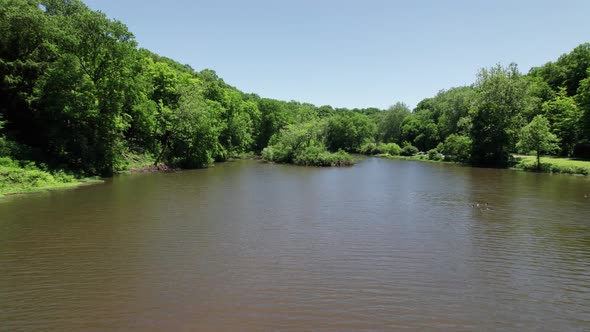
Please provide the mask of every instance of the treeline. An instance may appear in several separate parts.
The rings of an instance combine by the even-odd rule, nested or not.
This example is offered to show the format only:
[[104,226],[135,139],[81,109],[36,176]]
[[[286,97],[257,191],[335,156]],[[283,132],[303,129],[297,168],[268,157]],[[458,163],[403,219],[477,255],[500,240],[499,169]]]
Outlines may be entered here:
[[0,117],[0,157],[35,160],[52,166],[92,174],[107,175],[126,167],[130,155],[151,154],[156,163],[163,162],[181,167],[199,167],[250,151],[259,152],[266,147],[271,137],[290,124],[307,122],[328,117],[336,112],[330,107],[316,107],[312,105],[261,98],[254,94],[246,94],[227,84],[209,69],[197,72],[190,67],[138,48],[133,36],[121,22],[110,20],[102,13],[93,11],[77,0],[0,0]]
[[[433,97],[422,100],[412,112],[403,104],[397,104],[386,111],[376,115],[379,126],[378,141],[412,144],[422,151],[443,152],[449,159],[479,165],[506,166],[510,163],[511,153],[518,152],[556,153],[562,156],[589,157],[590,150],[590,44],[582,44],[569,53],[563,55],[556,61],[531,69],[527,75],[522,75],[514,63],[506,67],[499,65],[478,71],[476,82],[470,86],[454,88],[442,91]],[[543,135],[530,136],[531,125],[538,133],[547,133]]]
[[[190,67],[137,47],[134,37],[121,22],[110,20],[102,13],[93,11],[77,0],[0,0],[0,156],[20,160],[32,160],[57,169],[65,169],[89,175],[107,175],[126,168],[133,156],[148,155],[155,161],[186,168],[200,167],[248,152],[260,153],[267,160],[308,165],[346,165],[353,162],[347,152],[366,153],[412,154],[420,150],[437,156],[439,151],[452,160],[484,165],[506,166],[512,153],[516,151],[520,130],[538,116],[545,118],[549,131],[557,137],[560,155],[586,154],[590,145],[590,44],[584,44],[553,62],[531,70],[528,75],[520,74],[515,65],[480,70],[474,85],[450,89],[421,101],[413,111],[401,102],[384,111],[375,108],[347,110],[296,102],[284,102],[244,93],[227,84],[211,70],[195,71]],[[519,144],[524,149],[531,145]]]

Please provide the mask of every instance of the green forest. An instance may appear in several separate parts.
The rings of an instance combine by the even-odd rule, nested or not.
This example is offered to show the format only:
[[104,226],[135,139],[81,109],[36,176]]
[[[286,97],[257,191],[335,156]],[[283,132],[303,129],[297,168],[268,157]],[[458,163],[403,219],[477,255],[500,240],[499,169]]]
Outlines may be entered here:
[[[349,153],[401,155],[411,156],[421,151],[431,158],[471,164],[475,166],[510,167],[515,153],[551,154],[568,157],[588,157],[590,153],[590,44],[583,44],[554,60],[522,74],[516,64],[493,66],[476,71],[474,84],[441,90],[437,95],[423,99],[413,110],[400,101],[387,109],[347,109],[270,99],[238,90],[208,69],[200,71],[139,47],[132,34],[123,23],[91,10],[78,0],[0,0],[0,176],[16,182],[30,176],[27,181],[64,182],[86,176],[108,176],[142,163],[163,164],[181,168],[198,168],[247,154],[259,155],[267,161],[320,166],[350,165],[355,161]],[[21,170],[37,171],[33,177]]]

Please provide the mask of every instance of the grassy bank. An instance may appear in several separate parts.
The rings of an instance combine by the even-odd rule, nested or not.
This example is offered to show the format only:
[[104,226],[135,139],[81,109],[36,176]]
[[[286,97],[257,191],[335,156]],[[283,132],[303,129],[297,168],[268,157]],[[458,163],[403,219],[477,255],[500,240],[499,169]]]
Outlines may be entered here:
[[516,162],[515,168],[527,171],[539,171],[547,173],[573,174],[580,175],[590,175],[590,161],[565,158],[549,157],[540,157],[541,165],[540,170],[538,170],[535,156],[516,156]]
[[58,189],[71,188],[85,184],[98,183],[103,182],[96,178],[79,178],[61,171],[52,171],[46,170],[37,166],[31,162],[17,161],[4,157],[0,159],[0,197],[7,195]]
[[[581,175],[590,175],[590,161],[565,158],[549,157],[541,157],[541,165],[540,170],[537,169],[536,156],[531,156],[515,155],[515,161],[516,163],[513,168],[526,171],[562,174]],[[437,160],[429,159],[428,155],[401,156],[385,154],[380,154],[375,156],[389,159],[408,160],[431,162],[449,162],[445,160]]]

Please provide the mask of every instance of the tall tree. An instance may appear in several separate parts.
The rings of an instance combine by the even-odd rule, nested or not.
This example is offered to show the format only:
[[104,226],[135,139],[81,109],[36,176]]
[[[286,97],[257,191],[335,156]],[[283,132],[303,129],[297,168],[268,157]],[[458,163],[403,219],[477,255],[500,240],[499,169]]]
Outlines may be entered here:
[[528,84],[519,72],[515,64],[511,64],[507,67],[498,65],[489,69],[482,69],[478,74],[475,85],[477,93],[474,112],[472,112],[472,127],[471,131],[472,145],[472,162],[477,165],[507,166],[509,155],[514,146],[517,130],[522,122],[521,115],[527,104],[527,92]]
[[38,121],[46,123],[47,149],[59,162],[87,172],[108,175],[114,171],[121,159],[121,154],[124,149],[124,133],[129,127],[131,108],[129,101],[129,92],[133,90],[134,64],[136,60],[136,44],[133,36],[121,22],[108,20],[104,14],[91,11],[77,0],[65,1],[46,1],[46,13],[60,25],[62,35],[58,36],[61,51],[57,60],[51,64],[37,85],[38,97],[36,105],[42,111],[38,113]]
[[255,146],[255,151],[260,151],[267,146],[271,137],[282,129],[286,127],[289,122],[286,107],[283,103],[277,100],[263,98],[258,101],[258,108],[260,112],[260,126],[259,133],[256,139]]
[[537,168],[539,171],[541,167],[540,158],[541,154],[547,153],[551,153],[559,149],[557,136],[550,132],[549,121],[541,115],[537,115],[530,123],[522,128],[519,134],[519,140],[517,144],[518,150],[526,151],[535,150],[537,158]]
[[469,111],[473,108],[476,93],[472,87],[459,87],[439,92],[436,97],[432,99],[432,103],[433,113],[436,113],[438,131],[440,136],[440,140],[443,140],[450,135],[460,133],[466,129],[464,125],[469,115]]
[[342,149],[349,152],[357,152],[362,144],[369,141],[374,141],[374,136],[376,132],[376,126],[366,115],[350,111],[345,111],[339,113],[333,117],[329,118],[326,131],[326,137],[328,150],[335,151]]
[[558,96],[553,100],[543,103],[542,107],[543,113],[549,122],[551,127],[551,131],[559,138],[561,155],[570,156],[573,154],[575,145],[577,144],[581,133],[581,113],[572,97],[567,96],[565,88],[562,88]]
[[402,124],[405,118],[410,115],[410,110],[408,106],[402,102],[398,102],[382,113],[378,123],[378,139],[384,142],[390,142],[401,143],[402,129]]

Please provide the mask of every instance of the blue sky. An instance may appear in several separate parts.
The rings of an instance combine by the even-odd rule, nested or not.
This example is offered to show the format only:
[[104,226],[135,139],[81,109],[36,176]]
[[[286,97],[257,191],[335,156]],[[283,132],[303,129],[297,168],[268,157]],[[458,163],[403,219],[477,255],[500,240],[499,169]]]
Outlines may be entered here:
[[140,46],[198,69],[211,68],[228,83],[243,91],[256,93],[263,97],[314,103],[319,106],[327,104],[337,107],[374,107],[385,108],[401,100],[412,107],[423,98],[434,96],[439,90],[472,83],[479,68],[516,62],[522,72],[555,59],[581,43],[590,42],[590,0],[535,1],[475,0],[452,1],[306,0],[281,1],[263,0],[234,1],[222,0],[170,0],[166,1],[144,0],[83,0],[90,8],[104,12],[108,17],[120,20],[133,32]]

